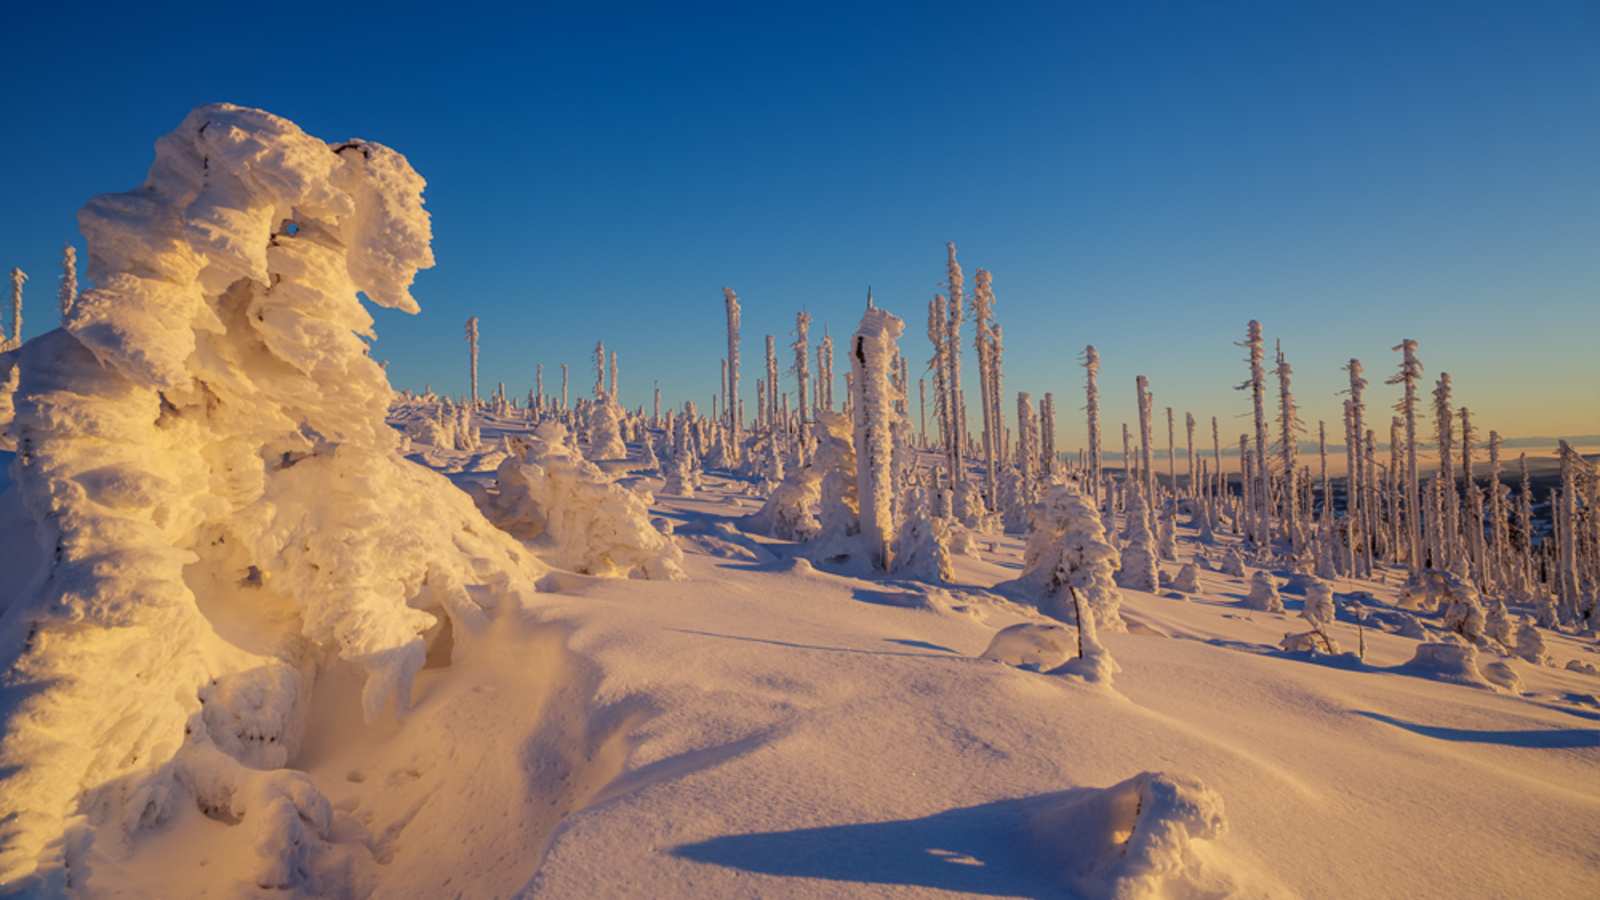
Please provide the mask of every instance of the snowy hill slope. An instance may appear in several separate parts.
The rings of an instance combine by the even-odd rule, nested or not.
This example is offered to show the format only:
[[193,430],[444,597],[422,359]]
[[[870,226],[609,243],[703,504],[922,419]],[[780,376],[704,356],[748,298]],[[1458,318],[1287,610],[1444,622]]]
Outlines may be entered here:
[[[708,896],[1094,895],[1115,889],[1079,851],[1095,839],[1059,825],[1050,812],[1151,770],[1196,779],[1219,798],[1227,825],[1213,840],[1196,840],[1155,896],[1587,896],[1600,858],[1600,678],[1550,667],[1520,666],[1522,696],[1434,680],[1405,669],[1417,642],[1369,627],[1366,665],[1321,664],[1277,652],[1278,638],[1299,626],[1292,594],[1285,614],[1244,610],[1245,580],[1206,571],[1192,600],[1124,591],[1129,633],[1102,636],[1123,669],[1110,691],[977,658],[1000,628],[1038,615],[983,589],[1014,574],[1021,548],[1014,538],[958,563],[957,583],[946,589],[828,574],[792,557],[790,545],[742,534],[728,525],[755,505],[717,477],[693,499],[658,498],[657,512],[676,521],[689,579],[678,583],[606,580],[553,572],[535,604],[474,637],[456,665],[423,669],[408,719],[378,727],[359,726],[355,685],[314,714],[334,724],[298,761],[380,863],[371,869],[374,896]],[[237,829],[194,814],[137,851],[127,869],[96,871],[96,881],[153,897],[172,884],[210,883],[225,896]],[[1591,646],[1554,638],[1552,655],[1596,661]],[[1340,621],[1334,637],[1354,646],[1355,623]]]

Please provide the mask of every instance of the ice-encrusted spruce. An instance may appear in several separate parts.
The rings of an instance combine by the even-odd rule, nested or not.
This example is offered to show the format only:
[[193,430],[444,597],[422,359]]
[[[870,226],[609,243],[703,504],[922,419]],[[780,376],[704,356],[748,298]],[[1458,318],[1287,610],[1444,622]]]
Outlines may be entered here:
[[[67,877],[192,804],[218,819],[242,822],[260,859],[259,884],[335,893],[352,891],[351,846],[333,842],[328,804],[309,783],[281,767],[294,756],[319,664],[338,657],[365,671],[362,705],[369,719],[406,706],[436,620],[447,615],[457,634],[481,625],[491,605],[521,603],[544,567],[444,478],[402,458],[385,414],[393,395],[381,366],[367,353],[373,321],[357,297],[415,314],[409,287],[417,270],[433,265],[422,180],[398,152],[361,139],[331,145],[266,112],[218,104],[197,109],[156,145],[156,159],[142,187],[92,199],[80,214],[94,289],[80,295],[63,325],[22,348],[14,430],[20,447],[13,473],[46,571],[8,611],[0,644],[9,683],[31,685],[0,726],[0,884],[22,879],[45,896],[60,892]],[[218,630],[218,615],[253,627]]]

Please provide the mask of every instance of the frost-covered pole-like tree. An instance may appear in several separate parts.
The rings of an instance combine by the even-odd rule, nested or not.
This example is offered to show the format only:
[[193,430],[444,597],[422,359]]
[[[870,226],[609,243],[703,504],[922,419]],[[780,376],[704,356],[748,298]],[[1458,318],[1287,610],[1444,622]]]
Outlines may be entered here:
[[[1366,484],[1368,480],[1362,454],[1358,451],[1350,457],[1356,467],[1347,471],[1347,515],[1358,524],[1358,532],[1361,542],[1356,554],[1357,563],[1361,577],[1370,577],[1372,573],[1371,543],[1373,536],[1371,530],[1372,518],[1366,504],[1366,497],[1354,487]],[[1352,432],[1358,439],[1365,432],[1364,419],[1364,390],[1368,383],[1363,376],[1363,367],[1359,359],[1350,358],[1345,368],[1348,376],[1351,426]]]
[[1388,379],[1387,384],[1403,384],[1403,396],[1395,408],[1401,413],[1405,424],[1406,466],[1406,490],[1404,504],[1407,522],[1408,563],[1414,576],[1422,571],[1421,540],[1419,517],[1420,494],[1416,450],[1416,420],[1417,384],[1422,374],[1422,366],[1416,354],[1418,343],[1412,339],[1404,339],[1392,349],[1403,353],[1399,371]]
[[832,411],[834,407],[833,397],[834,377],[833,365],[834,361],[833,344],[831,337],[825,327],[825,334],[818,347],[819,370],[818,375],[818,402],[823,410]]
[[1326,425],[1324,420],[1319,420],[1319,441],[1321,512],[1319,518],[1330,519],[1332,510],[1330,482],[1327,460]]
[[1188,481],[1187,492],[1190,497],[1196,498],[1200,497],[1198,474],[1196,468],[1196,458],[1194,440],[1196,421],[1192,413],[1186,412],[1185,416],[1186,426],[1186,453],[1187,457],[1186,474]]
[[543,384],[543,367],[542,363],[536,364],[535,381],[535,408],[542,413],[545,403]]
[[1264,351],[1262,329],[1258,320],[1250,320],[1247,326],[1247,338],[1239,345],[1247,348],[1250,377],[1237,388],[1251,390],[1255,426],[1254,467],[1253,474],[1257,482],[1253,495],[1254,507],[1251,511],[1255,526],[1255,540],[1269,551],[1272,537],[1270,504],[1271,492],[1270,479],[1266,464],[1267,428],[1264,407]]
[[1173,407],[1165,407],[1168,436],[1169,487],[1169,489],[1173,495],[1177,494],[1175,455],[1175,417]]
[[733,458],[730,462],[737,462],[742,448],[741,437],[742,426],[739,401],[739,355],[740,333],[740,307],[738,297],[732,289],[725,287],[723,292],[725,301],[728,349],[727,358],[728,367],[726,409],[732,442],[731,451]]
[[1500,453],[1501,438],[1497,430],[1491,430],[1489,437],[1490,480],[1489,489],[1490,549],[1486,576],[1482,580],[1492,588],[1502,588],[1507,580],[1507,522],[1502,497],[1502,480],[1503,474]]
[[67,243],[63,248],[62,271],[61,281],[58,292],[58,300],[63,321],[67,317],[76,301],[78,293],[76,248],[72,245]]
[[799,423],[804,435],[806,426],[811,419],[808,392],[810,375],[808,369],[810,349],[809,344],[809,329],[811,318],[808,313],[801,311],[796,314],[796,339],[792,348],[795,354],[794,373],[796,377],[797,393],[797,411]]
[[1465,406],[1460,406],[1459,411],[1461,422],[1461,460],[1462,492],[1466,500],[1462,515],[1467,539],[1466,544],[1480,588],[1484,586],[1485,561],[1482,499],[1475,482],[1473,470],[1476,433],[1472,426],[1469,409]]
[[1399,417],[1392,416],[1390,426],[1390,456],[1388,484],[1389,497],[1388,508],[1389,512],[1388,521],[1389,553],[1391,561],[1398,561],[1401,554],[1401,531],[1400,486],[1402,481],[1403,467],[1400,460],[1401,446],[1400,436],[1403,423]]
[[[1122,435],[1122,454],[1121,458],[1123,474],[1124,491],[1130,488],[1132,484],[1137,478],[1137,466],[1135,457],[1131,454],[1130,433],[1128,425],[1124,421],[1121,425]],[[1126,502],[1125,496],[1122,502]]]
[[1216,484],[1213,493],[1216,498],[1226,499],[1226,477],[1220,455],[1220,435],[1218,418],[1214,416],[1211,419],[1211,429],[1213,440],[1214,463]]
[[1439,462],[1439,477],[1446,490],[1441,531],[1444,548],[1442,567],[1454,563],[1460,548],[1459,536],[1460,514],[1455,474],[1453,470],[1453,413],[1451,407],[1451,395],[1452,383],[1450,373],[1441,373],[1434,388],[1435,433]]
[[1156,483],[1152,462],[1152,407],[1153,399],[1148,388],[1148,378],[1139,374],[1136,378],[1136,386],[1140,434],[1140,464],[1144,495],[1148,507],[1153,508],[1156,496]]
[[1055,415],[1053,392],[1046,392],[1041,402],[1040,409],[1041,435],[1040,440],[1041,472],[1044,479],[1047,483],[1056,472]]
[[661,391],[657,380],[653,385],[652,423],[654,427],[661,427]]
[[1532,505],[1533,507],[1531,477],[1526,452],[1518,455],[1521,478],[1518,500],[1517,515],[1518,530],[1521,541],[1521,566],[1524,578],[1531,581],[1534,576],[1533,562]]
[[1003,328],[996,322],[990,321],[990,366],[991,370],[990,389],[992,396],[992,405],[995,412],[995,419],[1000,431],[997,437],[997,456],[1003,460],[1009,452],[1008,432],[1003,425],[1003,418],[1000,413],[1002,392],[1004,347]]
[[991,385],[993,370],[991,323],[994,300],[991,275],[987,270],[981,268],[976,272],[973,300],[974,338],[979,368],[980,405],[982,410],[985,465],[985,488],[991,507],[997,503],[997,458],[999,454],[1000,412],[994,401]]
[[606,356],[603,342],[597,341],[594,354],[595,358],[595,381],[593,389],[594,399],[598,401],[605,397],[605,378]]
[[1279,421],[1280,464],[1283,471],[1283,499],[1284,537],[1297,552],[1302,543],[1296,479],[1298,468],[1295,463],[1297,434],[1301,427],[1291,389],[1292,368],[1281,348],[1281,344],[1277,344],[1275,373],[1278,379],[1280,404]]
[[1034,433],[1031,398],[1028,392],[1017,392],[1017,457],[1016,462],[1021,490],[1020,502],[1025,505],[1031,502],[1035,489],[1035,475],[1037,455],[1037,448],[1033,439]]
[[1563,440],[1559,447],[1561,484],[1560,501],[1552,503],[1552,515],[1557,526],[1558,576],[1555,580],[1558,596],[1558,609],[1562,623],[1569,624],[1577,622],[1580,602],[1580,587],[1578,566],[1577,523],[1577,502],[1576,467],[1573,460],[1574,455]]
[[472,407],[475,411],[479,404],[478,378],[479,336],[479,319],[474,315],[466,321],[465,332],[469,347],[469,363],[470,395]]
[[897,341],[903,330],[903,321],[884,310],[869,305],[853,338],[851,400],[857,468],[857,494],[859,505],[860,532],[876,569],[887,570],[891,564],[891,542],[896,532],[894,513],[895,501],[893,478],[894,422],[894,392],[890,382]]
[[948,308],[944,322],[946,329],[946,346],[950,399],[950,411],[953,427],[951,452],[953,465],[953,476],[958,484],[966,480],[964,463],[966,436],[965,407],[961,382],[961,331],[965,302],[963,273],[956,256],[955,242],[948,242],[947,247]]
[[1100,363],[1098,352],[1093,345],[1087,345],[1082,356],[1086,375],[1085,387],[1087,424],[1089,445],[1088,449],[1090,474],[1091,495],[1099,503],[1102,484],[1102,468],[1099,396],[1097,380]]
[[616,351],[611,351],[609,355],[608,386],[607,395],[615,400],[619,397],[618,370],[618,356]]
[[769,430],[775,430],[779,421],[778,410],[778,368],[776,350],[775,335],[765,335],[766,365],[767,403],[762,417],[767,423]]

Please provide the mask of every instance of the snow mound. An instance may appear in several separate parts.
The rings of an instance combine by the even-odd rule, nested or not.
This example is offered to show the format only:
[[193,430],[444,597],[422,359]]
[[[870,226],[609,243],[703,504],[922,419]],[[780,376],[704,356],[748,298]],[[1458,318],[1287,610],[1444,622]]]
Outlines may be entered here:
[[1032,623],[1024,622],[1009,626],[997,632],[981,658],[1000,662],[1012,666],[1038,671],[1054,669],[1076,656],[1076,637],[1074,632],[1063,626],[1049,623]]
[[1083,896],[1135,900],[1141,898],[1224,896],[1233,893],[1235,882],[1208,858],[1206,843],[1226,833],[1227,825],[1221,797],[1196,780],[1159,772],[1143,772],[1110,788],[1076,791],[1034,815],[1028,829],[1036,846],[1062,874],[1075,892]]
[[1454,634],[1445,634],[1436,642],[1426,642],[1418,644],[1414,656],[1404,667],[1415,673],[1440,680],[1476,687],[1487,688],[1491,685],[1479,668],[1477,648]]
[[342,661],[364,674],[360,711],[369,720],[406,708],[429,641],[447,629],[477,628],[496,608],[525,603],[543,566],[512,539],[494,529],[450,481],[399,456],[400,436],[384,422],[393,393],[368,348],[373,322],[360,300],[416,313],[409,287],[417,270],[433,265],[422,179],[397,152],[361,139],[331,145],[266,112],[219,104],[197,109],[156,145],[156,158],[142,188],[92,199],[79,214],[95,289],[83,294],[58,329],[27,343],[18,354],[16,487],[49,567],[9,607],[0,632],[0,660],[8,683],[30,686],[0,728],[0,879],[45,892],[104,856],[120,856],[144,832],[190,807],[233,822],[213,798],[257,796],[271,810],[244,820],[272,886],[353,893],[355,874],[335,885],[316,883],[304,857],[328,838],[326,802],[283,770],[255,772],[294,758],[319,667]]
[[584,574],[675,580],[683,579],[682,552],[671,537],[650,524],[649,497],[610,481],[599,468],[571,449],[566,427],[559,422],[547,421],[539,426],[521,455],[504,459],[496,473],[496,491],[479,494],[479,502],[491,522],[519,538],[547,549],[557,564]]

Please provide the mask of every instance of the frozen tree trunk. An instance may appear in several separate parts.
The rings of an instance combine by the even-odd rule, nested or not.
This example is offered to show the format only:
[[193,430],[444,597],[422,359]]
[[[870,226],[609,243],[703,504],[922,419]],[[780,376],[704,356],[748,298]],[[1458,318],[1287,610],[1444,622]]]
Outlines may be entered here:
[[1235,517],[1236,521],[1243,519],[1243,530],[1247,537],[1256,526],[1254,506],[1257,489],[1251,466],[1251,458],[1249,450],[1249,439],[1247,434],[1240,434],[1240,459],[1239,466],[1241,486],[1242,515]]
[[985,462],[985,487],[991,507],[997,506],[998,489],[996,464],[999,453],[1000,410],[995,404],[991,386],[993,366],[990,325],[994,300],[990,272],[980,268],[976,274],[976,284],[972,302],[974,325],[974,338],[980,372],[980,403],[983,420],[983,439]]
[[1552,513],[1558,527],[1558,576],[1555,581],[1558,594],[1558,612],[1563,625],[1578,622],[1580,597],[1576,532],[1577,506],[1576,467],[1573,460],[1573,455],[1563,440],[1559,448],[1561,487],[1559,503],[1552,503]]
[[1139,374],[1136,378],[1136,385],[1140,435],[1140,463],[1144,494],[1147,505],[1153,508],[1156,498],[1156,481],[1153,470],[1152,459],[1152,405],[1153,399],[1148,389],[1148,378]]
[[962,271],[956,256],[956,245],[950,241],[947,245],[948,310],[944,320],[946,331],[945,347],[948,371],[949,409],[952,426],[951,444],[952,478],[958,485],[966,480],[964,465],[965,437],[967,433],[961,383],[961,324],[964,317],[964,280]]
[[[1481,588],[1484,582],[1485,556],[1482,500],[1474,478],[1473,468],[1476,433],[1472,427],[1469,409],[1463,405],[1459,410],[1461,422],[1461,462],[1462,490],[1465,501],[1462,517],[1466,534],[1466,547],[1472,562],[1474,573]],[[1453,487],[1447,483],[1453,497]]]
[[1403,384],[1403,396],[1396,409],[1402,414],[1405,426],[1406,466],[1406,487],[1404,504],[1406,515],[1408,559],[1413,577],[1419,576],[1422,569],[1421,554],[1421,536],[1418,519],[1420,496],[1416,450],[1416,420],[1417,384],[1422,374],[1422,366],[1416,354],[1418,343],[1412,339],[1404,339],[1392,349],[1403,353],[1399,371],[1386,382],[1390,384]]
[[1032,407],[1030,394],[1026,392],[1018,392],[1016,400],[1017,404],[1017,431],[1018,437],[1016,462],[1021,488],[1021,495],[1018,499],[1025,507],[1033,495],[1035,484],[1035,461],[1037,454],[1033,438]]
[[1332,499],[1327,459],[1326,426],[1324,421],[1319,420],[1319,442],[1321,507],[1319,519],[1326,520],[1330,518],[1332,510]]
[[[1359,447],[1351,458],[1356,467],[1347,472],[1347,486],[1350,497],[1347,512],[1358,524],[1358,535],[1360,543],[1356,556],[1358,572],[1362,577],[1371,577],[1372,567],[1371,543],[1373,538],[1367,500],[1363,492],[1355,490],[1355,485],[1367,485],[1368,473]],[[1346,366],[1349,382],[1349,412],[1351,432],[1358,442],[1364,431],[1364,392],[1367,382],[1363,377],[1363,366],[1357,358],[1350,358]]]
[[542,412],[545,406],[545,402],[543,384],[543,368],[542,363],[536,364],[535,381],[535,405],[536,409]]
[[1125,484],[1137,480],[1137,469],[1136,458],[1132,455],[1130,445],[1130,432],[1127,424],[1122,422],[1122,458],[1123,480]]
[[1173,407],[1165,407],[1168,437],[1169,486],[1169,490],[1173,495],[1177,494],[1175,455],[1175,419]]
[[614,399],[619,398],[618,373],[618,357],[616,351],[612,351],[609,356],[608,386],[607,395]]
[[1298,553],[1303,542],[1298,504],[1298,493],[1296,479],[1298,468],[1295,463],[1297,433],[1300,427],[1291,388],[1292,369],[1279,345],[1276,351],[1275,373],[1278,379],[1280,405],[1279,424],[1280,434],[1279,438],[1280,462],[1283,472],[1283,500],[1284,536],[1294,553]]
[[991,346],[990,350],[991,368],[990,389],[995,417],[1000,433],[997,437],[997,456],[1003,460],[1009,453],[1008,431],[1004,428],[1000,413],[1002,392],[1004,347],[1003,340],[1003,330],[998,323],[991,322],[990,327]]
[[1399,562],[1401,554],[1401,511],[1400,504],[1402,473],[1403,468],[1400,461],[1401,445],[1400,435],[1403,423],[1399,417],[1391,417],[1390,442],[1390,459],[1388,485],[1389,495],[1388,508],[1389,512],[1388,531],[1391,562]]
[[1534,570],[1532,528],[1532,493],[1531,478],[1526,453],[1521,453],[1519,459],[1521,479],[1518,501],[1517,518],[1519,535],[1521,539],[1520,562],[1524,580],[1531,582],[1534,576]]
[[769,430],[776,430],[778,419],[778,371],[775,336],[769,334],[765,336],[767,401],[762,417],[766,422]]
[[605,389],[605,377],[606,355],[602,342],[597,341],[595,349],[595,381],[593,389],[593,396],[596,401],[600,401],[606,396]]
[[1102,480],[1101,432],[1100,423],[1099,394],[1097,380],[1100,362],[1098,353],[1094,345],[1087,345],[1084,352],[1086,410],[1089,446],[1089,457],[1091,496],[1099,503]]
[[1441,529],[1444,553],[1439,563],[1440,568],[1448,568],[1455,560],[1460,548],[1459,533],[1460,513],[1458,505],[1455,473],[1453,469],[1453,415],[1450,404],[1452,383],[1449,373],[1441,373],[1434,388],[1435,434],[1439,460],[1439,476],[1447,492],[1442,515]]
[[63,321],[65,321],[77,299],[78,293],[76,248],[70,244],[66,244],[63,249],[62,270],[61,282],[58,291],[58,300]]
[[1041,432],[1040,443],[1040,470],[1045,481],[1050,482],[1056,470],[1055,415],[1053,393],[1046,392],[1041,402],[1040,411]]
[[809,329],[811,318],[808,313],[801,311],[796,315],[796,340],[792,348],[795,355],[795,373],[797,389],[797,413],[802,435],[806,434],[806,425],[810,422],[808,390],[810,377],[808,367],[810,350],[809,343]]
[[1253,462],[1254,476],[1257,483],[1253,492],[1254,507],[1251,511],[1254,521],[1255,539],[1270,554],[1272,537],[1271,518],[1271,486],[1266,464],[1267,430],[1264,406],[1264,350],[1261,324],[1256,320],[1250,320],[1247,326],[1247,338],[1241,345],[1247,348],[1250,377],[1238,389],[1250,389],[1252,397],[1255,431],[1255,442]]
[[661,392],[659,386],[659,382],[653,382],[653,390],[652,423],[653,427],[661,427]]
[[1211,419],[1211,428],[1213,440],[1215,475],[1216,482],[1213,493],[1214,497],[1226,499],[1227,494],[1225,473],[1220,455],[1220,436],[1218,420],[1214,415]]
[[942,295],[935,295],[928,306],[928,338],[934,350],[930,365],[935,374],[936,402],[936,412],[941,434],[941,447],[946,458],[946,468],[954,475],[954,457],[951,450],[954,432],[951,413],[950,395],[948,383],[948,365],[946,341],[947,328],[945,324],[946,306]]
[[1186,426],[1186,475],[1188,482],[1186,493],[1192,498],[1198,499],[1200,494],[1198,474],[1196,468],[1196,458],[1194,440],[1196,421],[1192,413],[1186,412],[1185,416]]
[[479,404],[478,378],[479,334],[479,319],[474,315],[466,321],[465,332],[469,347],[469,368],[470,396],[472,407],[475,411]]
[[857,467],[857,487],[861,533],[875,568],[886,571],[892,563],[891,542],[895,534],[893,466],[895,412],[890,378],[897,341],[903,330],[903,321],[884,310],[868,306],[853,339],[851,397]]
[[1491,430],[1489,437],[1490,480],[1489,515],[1491,541],[1489,551],[1487,571],[1482,580],[1487,589],[1502,590],[1507,582],[1507,547],[1506,518],[1502,498],[1502,479],[1503,475],[1500,453],[1500,436],[1497,430]]
[[727,356],[728,374],[727,378],[726,411],[731,438],[731,464],[737,463],[742,447],[742,419],[739,397],[740,306],[736,293],[730,288],[724,287],[728,350]]
[[818,401],[823,410],[832,411],[834,407],[833,396],[834,379],[833,368],[834,359],[833,354],[833,343],[825,328],[825,334],[818,347],[819,361],[818,386]]

